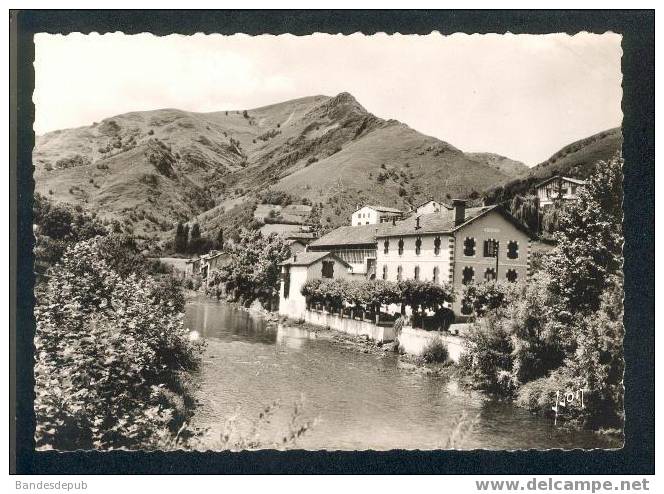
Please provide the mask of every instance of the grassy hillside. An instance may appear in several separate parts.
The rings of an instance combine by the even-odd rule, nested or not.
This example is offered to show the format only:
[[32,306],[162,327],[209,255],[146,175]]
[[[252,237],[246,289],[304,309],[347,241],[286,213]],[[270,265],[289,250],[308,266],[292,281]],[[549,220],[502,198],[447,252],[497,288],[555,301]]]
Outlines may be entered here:
[[529,171],[529,167],[523,163],[494,153],[466,153],[467,156],[473,160],[495,168],[511,177],[516,177],[526,173]]
[[515,179],[507,180],[497,186],[489,187],[485,193],[486,198],[490,203],[508,201],[516,195],[525,195],[531,192],[536,184],[555,175],[560,175],[583,179],[589,175],[597,161],[609,159],[622,148],[622,134],[620,128],[614,128],[596,134],[568,145],[564,147],[553,155],[547,160],[537,165]]
[[[85,127],[52,132],[37,138],[33,157],[37,190],[53,199],[83,205],[109,220],[117,220],[123,228],[140,236],[162,238],[169,236],[177,221],[198,220],[205,234],[226,226],[236,228],[252,221],[260,223],[264,208],[257,213],[258,196],[268,190],[292,195],[294,204],[315,204],[324,224],[329,227],[347,223],[350,214],[360,203],[378,203],[403,208],[432,196],[441,200],[474,194],[514,177],[519,168],[508,159],[465,154],[448,143],[422,134],[394,120],[385,121],[369,113],[347,92],[334,97],[313,96],[249,110],[197,113],[168,109],[122,114]],[[302,221],[307,211],[285,211],[284,220]]]

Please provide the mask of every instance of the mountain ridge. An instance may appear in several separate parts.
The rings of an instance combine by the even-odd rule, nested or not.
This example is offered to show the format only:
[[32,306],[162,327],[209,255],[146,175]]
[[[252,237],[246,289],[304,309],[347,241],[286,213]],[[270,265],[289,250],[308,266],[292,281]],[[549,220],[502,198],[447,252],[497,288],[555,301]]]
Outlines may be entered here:
[[321,222],[328,228],[344,224],[358,202],[382,203],[404,209],[429,197],[445,200],[453,197],[475,195],[492,185],[512,178],[514,171],[503,169],[488,161],[517,162],[489,153],[491,159],[469,155],[445,141],[425,135],[394,119],[384,120],[370,113],[349,93],[344,92],[334,96],[314,95],[246,110],[228,110],[200,113],[170,108],[130,112],[107,118],[88,126],[53,131],[37,137],[33,154],[36,191],[59,201],[78,204],[95,212],[121,230],[156,240],[167,238],[176,222],[200,221],[203,231],[211,231],[224,226],[224,212],[241,205],[249,207],[268,189],[287,194],[297,201],[320,205]]

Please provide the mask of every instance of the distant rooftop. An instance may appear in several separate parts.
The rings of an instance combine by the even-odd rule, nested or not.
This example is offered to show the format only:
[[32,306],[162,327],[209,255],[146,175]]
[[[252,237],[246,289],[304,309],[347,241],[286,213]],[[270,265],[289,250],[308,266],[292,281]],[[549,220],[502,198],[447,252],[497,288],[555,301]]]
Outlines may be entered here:
[[300,266],[308,266],[315,263],[319,260],[329,256],[333,257],[338,261],[342,263],[347,266],[351,266],[348,263],[339,258],[335,256],[329,251],[320,251],[316,252],[302,252],[295,255],[285,261],[281,263],[281,265]]
[[370,245],[375,244],[377,232],[383,232],[392,224],[384,223],[379,224],[352,226],[343,226],[333,230],[320,238],[309,244],[309,248],[324,248],[333,247]]
[[420,204],[413,207],[414,211],[415,210],[431,202],[436,202],[447,209],[452,209],[452,207],[441,201],[439,201],[435,199],[428,199]]
[[[455,223],[455,210],[444,209],[439,212],[426,214],[414,215],[393,225],[389,225],[389,228],[377,234],[378,237],[405,235],[413,235],[431,233],[448,233],[453,231],[459,227]],[[472,221],[484,213],[498,206],[493,206],[470,208],[465,209],[465,219],[462,225]],[[417,228],[418,219],[419,217],[419,228]]]
[[542,182],[535,185],[535,188],[538,188],[551,182],[555,180],[562,180],[570,182],[579,185],[586,185],[586,181],[584,180],[568,177],[560,176],[556,175],[547,179]]
[[382,212],[403,213],[403,211],[395,208],[377,205],[365,205],[353,211],[355,212],[365,207],[371,208],[377,211]]

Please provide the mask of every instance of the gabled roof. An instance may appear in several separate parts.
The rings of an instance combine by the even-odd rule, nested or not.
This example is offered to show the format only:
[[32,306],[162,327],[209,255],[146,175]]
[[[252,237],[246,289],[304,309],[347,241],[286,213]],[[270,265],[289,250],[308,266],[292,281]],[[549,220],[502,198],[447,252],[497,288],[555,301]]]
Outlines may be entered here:
[[586,185],[586,181],[574,178],[556,175],[536,185],[535,184],[535,188],[538,188],[551,182],[555,180],[562,180],[570,182],[579,185]]
[[[450,233],[456,229],[455,222],[455,214],[454,210],[443,209],[439,212],[433,213],[414,215],[394,225],[377,235],[377,237],[410,235],[416,235],[430,233]],[[486,210],[494,208],[497,206],[488,206],[490,207],[472,208],[466,209],[466,220],[464,223],[471,221]],[[419,219],[419,228],[416,228],[418,217]]]
[[351,246],[371,245],[376,243],[376,236],[377,232],[382,232],[391,225],[387,223],[378,223],[380,224],[351,226],[343,226],[333,230],[320,238],[309,244],[309,249],[329,249],[334,247]]
[[[390,227],[375,236],[379,237],[416,235],[437,233],[444,234],[449,234],[461,229],[467,225],[493,211],[500,214],[517,228],[525,232],[527,235],[532,236],[531,232],[502,207],[497,205],[465,209],[465,221],[459,225],[455,225],[455,210],[443,210],[437,213],[415,215]],[[417,228],[417,218],[419,218],[419,228]]]
[[414,206],[413,210],[416,210],[428,204],[428,203],[435,202],[439,204],[445,208],[449,210],[453,208],[452,207],[444,203],[444,202],[433,199],[430,199],[418,205]]
[[298,253],[280,264],[280,265],[301,266],[309,266],[322,259],[328,257],[333,258],[347,267],[351,267],[350,264],[336,256],[332,253],[328,251],[321,251],[317,252],[306,252]]
[[387,212],[398,213],[403,214],[403,211],[398,209],[384,206],[376,205],[365,205],[352,212],[354,213],[365,207],[374,209],[375,210],[381,212]]

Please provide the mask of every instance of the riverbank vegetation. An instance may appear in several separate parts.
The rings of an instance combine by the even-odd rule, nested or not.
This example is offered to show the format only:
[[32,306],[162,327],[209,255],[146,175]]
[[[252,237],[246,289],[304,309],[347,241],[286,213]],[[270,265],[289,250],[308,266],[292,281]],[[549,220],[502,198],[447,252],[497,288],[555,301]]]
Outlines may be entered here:
[[[587,428],[622,428],[624,420],[623,395],[623,310],[622,159],[617,156],[607,163],[599,162],[586,187],[581,189],[578,200],[561,211],[555,248],[543,256],[541,270],[533,275],[527,284],[511,285],[498,283],[469,287],[464,294],[464,302],[471,307],[479,318],[468,333],[466,353],[461,357],[460,366],[474,387],[515,399],[517,404],[538,413],[549,414],[557,399],[570,393],[577,397],[576,402],[566,404],[564,417]],[[580,391],[584,394],[583,407],[578,398]]]
[[242,230],[237,242],[228,252],[228,261],[218,269],[213,270],[210,274],[206,287],[206,294],[217,297],[225,296],[229,301],[235,301],[247,306],[257,299],[270,310],[277,303],[274,299],[278,296],[280,279],[280,263],[284,261],[290,257],[290,250],[286,241],[281,237],[275,234],[264,236],[260,231],[252,230]]
[[38,195],[35,199],[35,255],[42,271],[36,284],[35,385],[36,446],[40,449],[135,449],[156,448],[168,440],[188,434],[186,424],[193,412],[194,405],[190,383],[190,373],[200,365],[201,344],[191,340],[182,320],[185,301],[180,283],[168,273],[167,267],[143,258],[133,238],[111,232],[94,217],[70,206],[53,204]]

